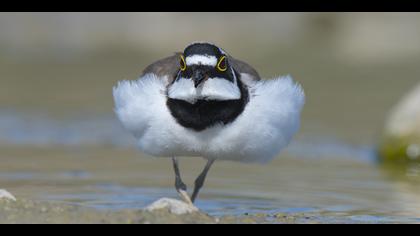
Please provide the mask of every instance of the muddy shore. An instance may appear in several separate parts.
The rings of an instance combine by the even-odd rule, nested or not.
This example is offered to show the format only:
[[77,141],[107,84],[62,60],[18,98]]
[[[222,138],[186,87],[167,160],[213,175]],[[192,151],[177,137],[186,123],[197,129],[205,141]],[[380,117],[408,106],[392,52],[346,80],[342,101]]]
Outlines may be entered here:
[[219,217],[214,217],[202,212],[197,212],[188,214],[178,215],[170,213],[169,210],[159,210],[151,212],[139,209],[135,210],[108,211],[91,208],[65,204],[39,201],[25,200],[10,201],[6,200],[0,200],[0,224],[59,224],[63,223],[78,224],[158,224],[162,223],[169,224],[182,224],[186,223],[199,224],[271,224],[318,223],[362,223],[344,217],[340,219],[336,218],[327,219],[323,216],[303,213],[257,213],[238,215],[230,215]]

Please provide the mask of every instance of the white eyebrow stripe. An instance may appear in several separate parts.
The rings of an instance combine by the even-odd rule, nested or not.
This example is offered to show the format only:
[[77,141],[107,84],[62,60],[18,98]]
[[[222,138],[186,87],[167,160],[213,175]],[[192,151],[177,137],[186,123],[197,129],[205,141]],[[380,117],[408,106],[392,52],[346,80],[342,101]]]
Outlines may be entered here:
[[187,66],[194,65],[203,65],[212,66],[216,66],[217,62],[217,58],[215,56],[201,55],[193,55],[186,57],[186,62]]

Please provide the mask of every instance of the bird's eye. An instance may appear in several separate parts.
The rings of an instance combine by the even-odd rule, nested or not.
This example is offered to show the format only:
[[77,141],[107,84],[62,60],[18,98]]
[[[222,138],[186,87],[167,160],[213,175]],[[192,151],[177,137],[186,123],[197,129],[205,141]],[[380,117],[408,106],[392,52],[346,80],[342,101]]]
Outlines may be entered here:
[[219,61],[217,65],[217,69],[222,72],[226,71],[227,69],[226,56],[222,56]]
[[186,69],[186,63],[183,55],[180,55],[180,67],[181,71],[185,71]]

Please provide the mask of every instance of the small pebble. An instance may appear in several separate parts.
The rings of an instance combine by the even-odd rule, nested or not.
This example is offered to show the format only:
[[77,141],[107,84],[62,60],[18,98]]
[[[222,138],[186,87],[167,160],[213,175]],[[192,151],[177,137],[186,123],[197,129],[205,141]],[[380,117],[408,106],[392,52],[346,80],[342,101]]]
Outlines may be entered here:
[[167,198],[161,198],[153,203],[146,207],[145,210],[151,212],[158,210],[165,209],[169,210],[172,213],[178,215],[186,214],[190,213],[199,212],[199,211],[196,207],[179,200]]
[[4,199],[9,200],[16,201],[16,199],[12,194],[7,191],[3,189],[0,189],[0,200]]

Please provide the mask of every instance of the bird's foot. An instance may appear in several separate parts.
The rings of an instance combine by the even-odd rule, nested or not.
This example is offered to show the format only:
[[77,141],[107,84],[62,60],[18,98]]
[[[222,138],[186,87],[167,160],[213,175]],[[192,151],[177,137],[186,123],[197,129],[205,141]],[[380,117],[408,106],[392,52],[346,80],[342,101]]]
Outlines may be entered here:
[[188,194],[185,190],[179,189],[178,192],[182,200],[186,203],[191,206],[195,206],[194,205],[191,199]]

